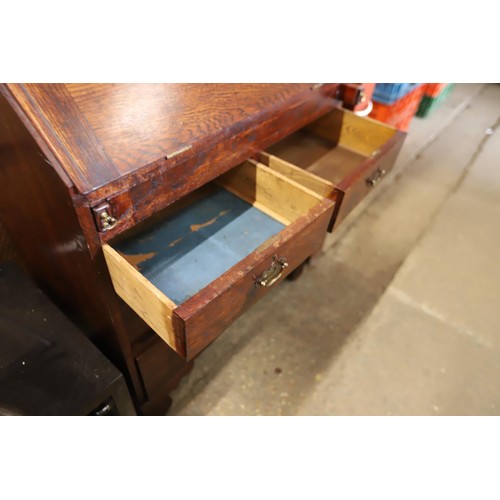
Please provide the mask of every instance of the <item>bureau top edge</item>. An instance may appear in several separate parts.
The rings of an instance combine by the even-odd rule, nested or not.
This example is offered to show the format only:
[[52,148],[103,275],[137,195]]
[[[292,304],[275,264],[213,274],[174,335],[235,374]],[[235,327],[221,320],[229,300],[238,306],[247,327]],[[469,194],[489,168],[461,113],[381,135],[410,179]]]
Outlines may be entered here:
[[258,128],[260,137],[254,137],[256,150],[260,148],[260,138],[275,133],[277,123],[272,117],[283,115],[289,120],[297,120],[298,128],[307,117],[298,114],[311,112],[310,122],[320,113],[329,111],[338,92],[339,84],[77,84],[26,84],[10,83],[0,85],[0,90],[16,108],[30,131],[56,161],[76,191],[86,198],[90,205],[131,187],[153,176],[164,173],[190,158],[199,157],[192,168],[206,168],[203,159],[206,152],[221,145],[231,137]]

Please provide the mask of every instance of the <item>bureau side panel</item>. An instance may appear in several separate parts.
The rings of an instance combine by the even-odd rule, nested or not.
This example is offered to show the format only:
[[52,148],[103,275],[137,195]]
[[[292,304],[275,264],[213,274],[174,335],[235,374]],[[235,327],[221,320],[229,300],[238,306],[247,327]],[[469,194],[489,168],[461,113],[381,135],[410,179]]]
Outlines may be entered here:
[[93,260],[77,214],[85,210],[83,206],[75,207],[79,200],[71,196],[69,189],[60,178],[3,94],[0,94],[0,218],[28,270],[37,283],[73,320],[77,320],[85,332],[133,383],[138,400],[143,399],[142,386],[139,381],[126,336],[120,328],[120,317],[115,312],[118,308],[118,298],[113,294],[106,270],[102,272]]

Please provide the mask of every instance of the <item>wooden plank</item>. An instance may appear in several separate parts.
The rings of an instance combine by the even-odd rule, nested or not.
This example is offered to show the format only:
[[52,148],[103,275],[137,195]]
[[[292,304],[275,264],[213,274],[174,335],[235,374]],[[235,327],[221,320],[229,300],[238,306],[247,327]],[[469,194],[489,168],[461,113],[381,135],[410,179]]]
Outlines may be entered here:
[[113,246],[119,253],[159,290],[177,304],[181,304],[246,257],[262,244],[284,229],[284,225],[221,187],[211,191],[182,210],[160,220],[143,231]]
[[342,126],[339,144],[356,152],[367,156],[375,153],[397,132],[394,128],[371,119],[365,117],[361,117],[349,111],[344,111]]
[[336,147],[337,143],[321,136],[305,128],[298,131],[266,149],[266,152],[287,162],[301,168],[306,169],[313,163],[319,160],[326,154]]
[[177,305],[155,287],[121,255],[109,245],[105,243],[103,250],[115,291],[169,346],[183,357],[185,353],[185,344],[183,335],[179,334],[179,324],[175,324],[174,311]]
[[237,193],[241,197],[253,203],[257,202],[261,207],[265,208],[278,215],[289,223],[306,214],[323,200],[323,197],[264,165],[254,161],[249,160],[225,174],[218,180],[225,188]]
[[262,151],[259,155],[260,162],[275,171],[280,173],[290,179],[324,197],[329,198],[334,190],[333,184],[319,176],[298,167],[276,156],[263,152]]
[[282,272],[281,280],[321,248],[332,213],[333,201],[325,199],[312,210],[291,224],[277,235],[207,287],[177,308],[176,313],[185,322],[187,346],[186,354],[187,360],[191,359],[203,349],[227,328],[240,315],[276,286],[268,287],[257,286],[254,280],[271,266],[274,256],[287,259],[288,265]]
[[41,136],[76,187],[82,194],[104,185],[120,177],[120,173],[108,156],[99,140],[63,84],[7,84],[8,89],[26,114],[36,130]]
[[[127,173],[123,173],[119,180],[85,194],[89,204],[96,205],[105,200],[109,202],[114,216],[118,219],[118,223],[113,230],[100,234],[101,241],[110,241],[116,236],[169,205],[246,160],[250,157],[334,108],[338,103],[327,94],[327,85],[316,90],[308,90],[295,94],[285,101],[269,108],[264,104],[259,115],[245,115],[245,119],[236,125],[228,128],[220,128],[207,136],[199,134],[195,128],[192,135],[192,148],[167,159],[162,155],[153,162]],[[120,151],[121,156],[128,157],[127,141]],[[234,86],[232,99],[237,98],[239,86]],[[171,117],[166,117],[163,123],[172,122]],[[211,100],[212,96],[205,93],[205,99]],[[114,197],[117,197],[117,206],[115,207]],[[107,142],[103,141],[104,147],[108,148]],[[129,131],[133,132],[136,128],[132,127]]]
[[313,133],[322,138],[332,142],[333,145],[338,144],[341,136],[342,127],[345,110],[341,109],[336,109],[316,120],[307,126],[306,130]]
[[320,118],[308,126],[307,130],[313,132],[323,138],[331,141],[355,152],[366,156],[370,156],[386,143],[395,133],[395,128],[366,117],[361,117],[350,111],[343,109],[337,109]]
[[234,138],[235,132],[254,125],[285,107],[290,106],[296,99],[305,100],[329,91],[323,87],[313,90],[313,85],[305,83],[283,84],[244,83],[236,84],[219,83],[209,84],[180,83],[174,84],[86,84],[74,83],[65,85],[68,91],[119,169],[121,173],[129,173],[164,158],[169,159],[185,154],[189,156],[189,149],[201,140],[217,143],[227,134]]
[[[384,172],[384,176],[392,169],[406,134],[396,130],[392,137],[383,144],[375,155],[367,159],[356,168],[336,186],[343,195],[339,210],[336,216],[335,225],[337,226],[369,192],[377,188],[366,182],[368,178],[376,175],[377,171]],[[384,181],[382,176],[381,182]]]

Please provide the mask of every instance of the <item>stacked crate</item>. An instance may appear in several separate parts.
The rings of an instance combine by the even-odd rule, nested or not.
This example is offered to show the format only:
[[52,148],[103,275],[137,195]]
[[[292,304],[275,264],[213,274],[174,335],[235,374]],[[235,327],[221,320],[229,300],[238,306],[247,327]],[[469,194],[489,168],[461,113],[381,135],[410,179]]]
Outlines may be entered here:
[[419,117],[425,117],[435,110],[447,97],[455,85],[452,83],[429,83],[425,85],[424,94],[422,98],[416,115]]
[[373,101],[373,108],[370,117],[391,125],[403,131],[407,131],[414,116],[418,108],[425,89],[424,85],[417,83],[377,83],[372,99]]

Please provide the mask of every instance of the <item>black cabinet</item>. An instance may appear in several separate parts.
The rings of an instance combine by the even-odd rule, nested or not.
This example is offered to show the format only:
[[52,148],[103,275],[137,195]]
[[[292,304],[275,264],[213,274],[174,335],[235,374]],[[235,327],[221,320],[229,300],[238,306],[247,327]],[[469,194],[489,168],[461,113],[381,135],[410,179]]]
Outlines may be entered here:
[[12,263],[0,263],[0,415],[135,415],[134,410],[126,384],[122,375],[75,325]]

